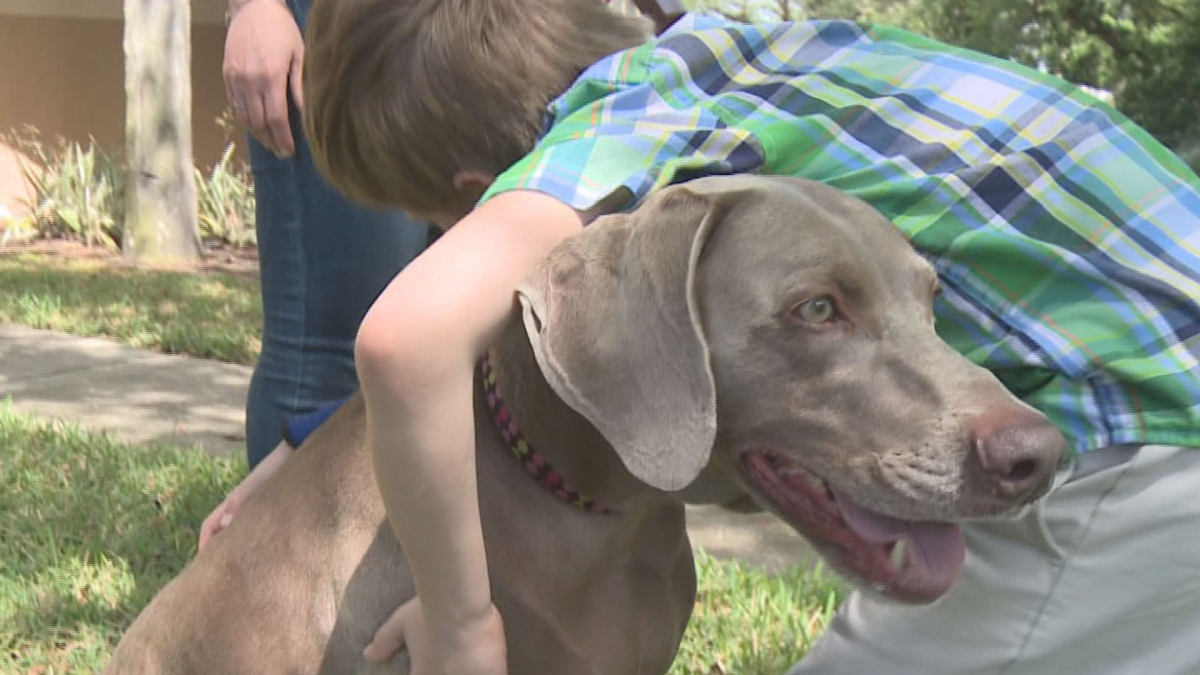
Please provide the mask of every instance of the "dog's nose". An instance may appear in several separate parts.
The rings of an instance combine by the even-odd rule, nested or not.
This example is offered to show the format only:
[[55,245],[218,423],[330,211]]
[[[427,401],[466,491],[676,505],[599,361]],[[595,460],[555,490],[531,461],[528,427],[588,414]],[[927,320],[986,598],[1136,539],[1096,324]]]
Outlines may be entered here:
[[983,417],[972,428],[972,446],[983,471],[983,477],[996,496],[1023,503],[1036,498],[1047,486],[1066,450],[1065,438],[1044,416],[1023,412]]

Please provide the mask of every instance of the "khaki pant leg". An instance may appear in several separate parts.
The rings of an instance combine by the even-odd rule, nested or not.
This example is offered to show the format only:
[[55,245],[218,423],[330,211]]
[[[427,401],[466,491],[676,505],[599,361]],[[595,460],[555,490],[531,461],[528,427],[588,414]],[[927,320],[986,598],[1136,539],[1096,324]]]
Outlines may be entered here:
[[1123,463],[1072,480],[1070,468],[1060,475],[1058,485],[1046,498],[1017,518],[973,524],[964,529],[969,554],[962,579],[942,598],[927,607],[899,606],[854,593],[809,656],[792,670],[790,675],[1075,675],[1169,675],[1200,672],[1200,450],[1147,445]]

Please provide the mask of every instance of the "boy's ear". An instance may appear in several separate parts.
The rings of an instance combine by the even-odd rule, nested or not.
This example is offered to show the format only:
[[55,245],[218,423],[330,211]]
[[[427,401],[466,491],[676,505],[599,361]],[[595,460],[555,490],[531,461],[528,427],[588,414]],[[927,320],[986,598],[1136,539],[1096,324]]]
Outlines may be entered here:
[[488,173],[471,169],[458,171],[454,176],[453,181],[456,190],[469,197],[472,203],[476,202],[493,182],[496,177]]

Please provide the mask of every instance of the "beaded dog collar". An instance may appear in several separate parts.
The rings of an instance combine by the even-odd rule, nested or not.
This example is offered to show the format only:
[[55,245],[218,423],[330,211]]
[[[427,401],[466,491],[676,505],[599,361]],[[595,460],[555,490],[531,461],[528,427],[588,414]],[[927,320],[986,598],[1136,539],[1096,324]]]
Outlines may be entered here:
[[502,438],[514,456],[536,480],[539,484],[561,500],[580,510],[598,514],[607,514],[613,511],[590,499],[571,487],[560,473],[549,464],[545,457],[532,448],[521,432],[501,396],[495,372],[491,365],[491,356],[489,352],[480,360],[480,367],[486,401],[494,422]]

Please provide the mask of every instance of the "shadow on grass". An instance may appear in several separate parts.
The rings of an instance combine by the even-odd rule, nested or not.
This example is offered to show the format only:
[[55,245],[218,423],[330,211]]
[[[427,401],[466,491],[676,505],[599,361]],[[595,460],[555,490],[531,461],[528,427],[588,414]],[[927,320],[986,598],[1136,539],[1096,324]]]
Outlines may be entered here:
[[128,345],[242,364],[253,364],[260,347],[262,312],[258,284],[253,275],[130,269],[85,259],[73,259],[28,253],[0,255],[0,321],[82,335],[112,337]]
[[13,412],[7,404],[0,403],[0,672],[96,672],[102,667],[123,630],[161,587],[178,573],[194,553],[199,524],[245,471],[239,460],[213,459],[196,450],[133,447],[67,425],[37,422]]

